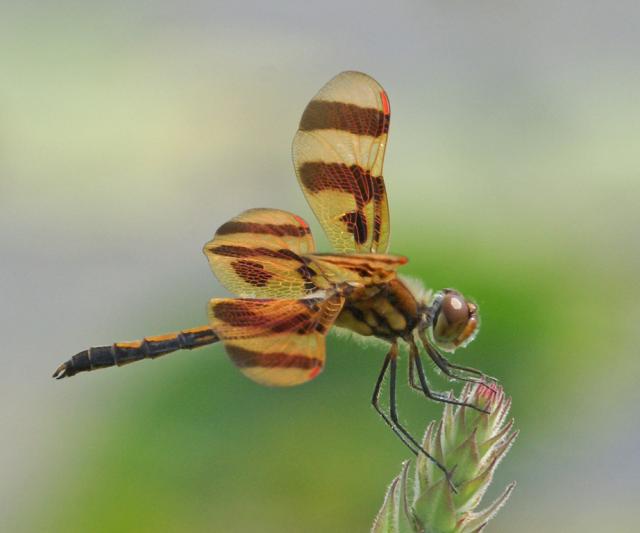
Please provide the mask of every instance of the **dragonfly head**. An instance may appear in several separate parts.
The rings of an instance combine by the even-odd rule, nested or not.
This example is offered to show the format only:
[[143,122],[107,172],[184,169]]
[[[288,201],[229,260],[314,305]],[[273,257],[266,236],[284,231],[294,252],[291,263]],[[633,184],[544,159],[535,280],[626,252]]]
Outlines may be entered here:
[[464,347],[474,339],[477,333],[479,324],[478,309],[476,304],[468,300],[458,291],[451,289],[445,289],[436,293],[430,308],[430,323],[432,330],[432,336],[438,347],[445,351],[452,352],[460,346]]

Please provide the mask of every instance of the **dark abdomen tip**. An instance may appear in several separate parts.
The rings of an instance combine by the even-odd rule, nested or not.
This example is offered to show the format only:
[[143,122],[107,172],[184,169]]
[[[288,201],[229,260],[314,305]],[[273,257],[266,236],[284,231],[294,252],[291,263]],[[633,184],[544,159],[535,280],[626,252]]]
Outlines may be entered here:
[[58,367],[53,374],[52,377],[56,379],[61,379],[65,377],[69,377],[75,374],[72,368],[71,362],[67,361],[59,366]]

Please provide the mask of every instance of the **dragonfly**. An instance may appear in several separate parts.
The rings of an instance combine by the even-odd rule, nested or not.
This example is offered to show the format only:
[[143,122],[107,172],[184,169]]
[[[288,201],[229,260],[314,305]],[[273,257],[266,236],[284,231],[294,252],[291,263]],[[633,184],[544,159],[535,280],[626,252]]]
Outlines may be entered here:
[[[249,209],[221,225],[203,250],[212,270],[222,285],[239,297],[210,299],[207,325],[177,332],[83,350],[59,366],[52,377],[60,379],[87,371],[129,363],[222,342],[229,357],[245,376],[265,386],[295,386],[317,378],[325,364],[326,336],[331,328],[342,328],[360,336],[377,338],[389,345],[370,401],[383,420],[414,454],[423,453],[450,479],[451,474],[438,460],[430,455],[398,419],[396,392],[400,343],[408,345],[409,386],[431,400],[485,410],[430,388],[422,359],[425,354],[448,379],[481,383],[493,380],[478,370],[452,363],[445,355],[467,345],[479,331],[478,305],[453,288],[432,292],[413,284],[396,271],[408,262],[406,257],[388,254],[390,231],[388,198],[382,172],[390,122],[389,96],[377,81],[364,73],[346,70],[327,82],[305,107],[292,146],[293,161],[299,185],[335,252],[317,253],[309,225],[300,217],[284,210],[265,208]],[[382,387],[388,373],[389,379],[387,408],[381,406]]]

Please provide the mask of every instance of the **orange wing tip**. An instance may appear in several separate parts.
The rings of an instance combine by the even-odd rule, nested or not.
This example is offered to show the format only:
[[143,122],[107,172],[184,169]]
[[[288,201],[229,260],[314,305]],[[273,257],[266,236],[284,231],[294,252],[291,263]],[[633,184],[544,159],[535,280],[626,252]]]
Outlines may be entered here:
[[293,218],[300,224],[303,228],[308,229],[309,227],[308,223],[301,217],[292,213]]
[[318,366],[314,368],[309,372],[309,380],[311,380],[315,378],[320,374],[322,370],[322,366]]
[[382,102],[383,110],[384,114],[386,115],[390,115],[390,105],[388,97],[385,91],[381,91],[380,94]]

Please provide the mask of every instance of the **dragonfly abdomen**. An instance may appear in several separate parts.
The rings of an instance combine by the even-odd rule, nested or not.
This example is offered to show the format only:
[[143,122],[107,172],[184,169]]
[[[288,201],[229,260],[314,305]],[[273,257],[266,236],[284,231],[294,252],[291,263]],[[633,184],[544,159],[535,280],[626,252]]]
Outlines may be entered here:
[[80,352],[64,363],[54,372],[53,377],[59,379],[72,376],[78,373],[113,366],[120,366],[147,358],[154,358],[184,349],[192,349],[217,342],[219,338],[208,325],[173,333],[145,338],[137,341],[116,343],[109,346],[92,347]]

